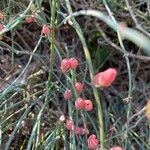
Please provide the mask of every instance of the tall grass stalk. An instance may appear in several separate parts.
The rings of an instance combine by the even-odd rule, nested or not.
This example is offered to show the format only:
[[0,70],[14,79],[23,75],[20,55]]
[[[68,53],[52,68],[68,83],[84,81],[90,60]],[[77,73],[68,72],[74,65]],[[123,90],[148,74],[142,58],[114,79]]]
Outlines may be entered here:
[[[77,21],[73,18],[71,20],[73,24],[73,26],[75,29],[79,37],[83,47],[86,59],[87,60],[90,73],[90,77],[92,81],[93,79],[94,72],[93,68],[90,54],[85,40],[84,36],[80,27]],[[104,133],[103,118],[102,109],[100,100],[97,89],[93,86],[92,87],[95,99],[97,106],[98,114],[99,130],[100,131],[99,134],[101,145],[101,149],[105,148],[104,147]],[[72,8],[71,8],[69,0],[64,0],[66,1],[66,5],[68,10],[68,12],[71,16],[72,12]]]
[[53,0],[51,6],[51,19],[50,34],[50,42],[51,40],[50,49],[50,65],[49,76],[49,80],[48,78],[49,84],[50,84],[52,72],[53,72],[53,68],[55,59],[54,60],[55,56],[55,26],[56,18],[57,4],[57,0]]
[[[131,71],[130,62],[128,56],[126,55],[127,53],[123,43],[121,33],[119,29],[118,28],[117,33],[119,42],[121,47],[124,54],[125,59],[126,61],[128,73],[128,80],[129,80],[128,84],[129,82],[128,87],[128,100],[127,115],[127,119],[126,132],[126,136],[128,136],[128,132],[129,120],[131,108],[131,98],[132,82],[132,78]],[[106,1],[104,0],[103,1],[103,2],[113,22],[117,25],[117,22],[115,18],[112,14],[112,12],[109,7]],[[126,137],[125,142],[125,148],[126,150],[127,146],[128,141]]]

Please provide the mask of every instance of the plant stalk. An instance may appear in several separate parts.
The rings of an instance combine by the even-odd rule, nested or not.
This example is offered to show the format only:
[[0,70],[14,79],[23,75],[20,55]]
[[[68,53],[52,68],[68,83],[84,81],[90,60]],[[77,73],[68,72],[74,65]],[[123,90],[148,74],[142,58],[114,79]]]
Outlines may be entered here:
[[[84,36],[80,27],[78,23],[74,18],[73,16],[71,19],[71,20],[73,24],[73,26],[75,29],[79,37],[82,44],[86,59],[87,60],[89,69],[90,75],[91,80],[93,80],[93,76],[94,72],[93,68],[90,54],[85,40]],[[97,106],[98,112],[99,132],[100,130],[99,135],[101,144],[100,146],[102,150],[104,147],[104,133],[103,118],[102,108],[100,100],[97,89],[93,86],[92,87],[95,99]],[[72,11],[69,0],[64,0],[66,1],[66,5],[70,16],[71,13],[72,15]]]
[[50,30],[51,28],[50,33],[50,42],[51,40],[50,49],[50,66],[49,70],[50,68],[49,73],[49,78],[48,79],[49,83],[50,83],[53,71],[53,69],[55,58],[55,26],[56,18],[57,4],[57,0],[53,0],[51,6],[51,23]]

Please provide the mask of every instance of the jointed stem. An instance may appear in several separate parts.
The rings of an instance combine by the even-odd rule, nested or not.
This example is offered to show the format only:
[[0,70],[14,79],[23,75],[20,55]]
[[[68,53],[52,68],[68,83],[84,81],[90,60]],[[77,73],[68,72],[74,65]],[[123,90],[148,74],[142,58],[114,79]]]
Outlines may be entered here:
[[54,63],[55,59],[54,60],[55,54],[55,26],[56,16],[57,4],[57,0],[53,0],[52,2],[51,9],[51,29],[50,36],[51,40],[50,51],[50,65],[49,76],[49,80],[48,78],[49,83],[50,83],[53,70]]
[[[75,29],[79,37],[83,47],[86,59],[87,60],[90,74],[91,81],[93,78],[93,74],[94,74],[91,58],[86,42],[81,29],[79,25],[76,20],[72,17],[71,21],[73,22],[73,26]],[[101,105],[100,100],[97,89],[93,86],[92,87],[93,91],[97,106],[98,112],[99,129],[100,130],[99,134],[101,145],[101,149],[105,148],[104,147],[104,133],[103,118],[102,109]],[[66,2],[67,7],[69,14],[72,14],[72,10],[70,5],[69,0],[65,0]]]

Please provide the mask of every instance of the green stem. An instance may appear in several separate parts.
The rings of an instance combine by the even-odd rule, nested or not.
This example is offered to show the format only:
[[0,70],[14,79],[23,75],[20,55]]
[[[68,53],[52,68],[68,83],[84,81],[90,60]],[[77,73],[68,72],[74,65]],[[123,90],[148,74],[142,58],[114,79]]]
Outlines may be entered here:
[[[129,83],[128,98],[129,100],[127,112],[127,120],[126,133],[128,137],[128,132],[129,120],[131,109],[131,98],[132,82],[132,78],[131,71],[130,62],[128,57],[127,54],[126,56],[127,52],[124,46],[122,39],[121,34],[119,30],[117,30],[118,39],[123,52],[124,53],[127,66],[128,73]],[[114,16],[113,16],[111,11],[105,0],[103,0],[103,2],[109,14],[109,15],[114,23],[117,24],[117,22]],[[127,149],[128,141],[127,137],[125,140],[125,149]]]
[[55,59],[54,60],[55,54],[55,26],[56,16],[57,4],[57,0],[53,0],[52,2],[51,9],[51,29],[50,36],[51,40],[50,51],[51,52],[50,55],[50,65],[49,76],[49,80],[48,78],[49,83],[50,83],[53,70],[54,63]]
[[28,61],[26,65],[19,76],[3,91],[0,96],[0,100],[2,100],[2,99],[13,87],[24,73],[25,73],[29,66],[31,62],[34,55],[34,54],[39,46],[42,40],[42,36],[40,36],[40,38],[37,43],[37,44],[34,49],[32,53],[31,53]]
[[[73,26],[75,29],[79,37],[83,47],[86,59],[87,60],[90,74],[91,81],[93,78],[94,71],[93,68],[91,58],[86,42],[81,29],[79,25],[75,19],[74,18],[73,16],[71,20],[73,22]],[[104,133],[103,118],[102,109],[101,105],[100,100],[97,89],[93,86],[92,87],[95,99],[97,105],[98,113],[99,129],[100,130],[99,134],[101,145],[101,149],[105,148],[104,147]],[[70,5],[69,0],[65,0],[66,2],[66,4],[69,14],[72,14],[72,10]]]

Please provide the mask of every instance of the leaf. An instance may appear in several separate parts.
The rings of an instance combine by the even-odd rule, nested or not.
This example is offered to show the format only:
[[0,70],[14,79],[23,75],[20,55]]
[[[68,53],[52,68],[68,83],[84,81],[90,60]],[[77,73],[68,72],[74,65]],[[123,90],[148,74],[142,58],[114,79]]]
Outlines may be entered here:
[[91,33],[88,40],[88,46],[90,50],[91,56],[95,65],[96,69],[99,70],[105,63],[109,57],[112,51],[111,50],[105,43],[100,45],[98,42],[98,41],[101,37],[101,35],[99,31],[95,31]]

